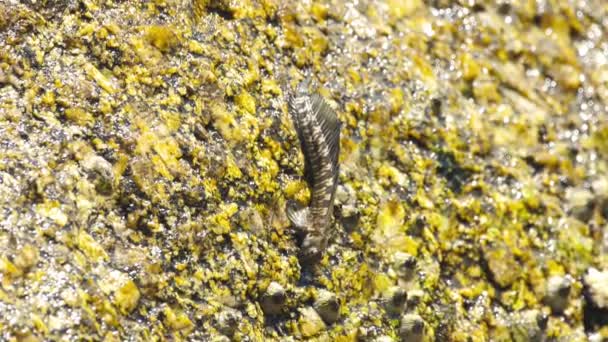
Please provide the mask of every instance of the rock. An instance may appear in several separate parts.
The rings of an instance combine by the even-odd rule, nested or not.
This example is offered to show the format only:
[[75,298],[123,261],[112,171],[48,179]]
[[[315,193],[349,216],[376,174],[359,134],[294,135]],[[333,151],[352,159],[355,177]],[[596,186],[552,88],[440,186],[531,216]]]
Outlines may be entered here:
[[123,313],[128,313],[132,311],[137,305],[140,298],[140,294],[139,290],[135,284],[132,280],[128,280],[126,283],[117,290],[114,296],[114,301],[115,303]]
[[379,336],[372,341],[375,342],[394,342],[394,339],[388,336]]
[[415,314],[407,314],[402,317],[399,330],[399,334],[401,341],[406,342],[419,342],[423,341],[424,337],[425,322],[419,315]]
[[568,298],[571,288],[571,280],[569,277],[559,276],[554,276],[549,278],[547,282],[547,293],[545,297],[545,303],[551,307],[552,312],[558,314],[564,311],[568,304]]
[[300,308],[299,311],[300,315],[299,322],[300,331],[304,337],[308,338],[316,335],[327,328],[321,317],[314,308],[310,307]]
[[348,185],[339,185],[336,190],[336,204],[340,209],[341,221],[347,231],[351,231],[355,229],[358,224],[359,218],[359,210],[357,207],[357,202],[356,193],[352,186]]
[[101,278],[99,284],[102,291],[108,295],[112,295],[113,299],[112,304],[116,306],[120,311],[121,313],[126,314],[130,313],[138,304],[140,297],[139,289],[127,273],[122,272],[115,270],[111,270],[103,268],[100,268]]
[[407,297],[406,291],[402,288],[398,286],[392,286],[387,289],[382,295],[382,303],[387,312],[391,314],[400,314],[403,310]]
[[596,196],[602,199],[608,199],[608,177],[599,177],[593,181],[591,185],[593,191]]
[[532,309],[514,313],[511,315],[510,326],[510,332],[512,340],[518,342],[539,342],[543,340],[543,336],[547,325],[548,317],[539,310]]
[[501,287],[504,288],[509,286],[521,275],[521,267],[520,265],[509,248],[504,242],[496,241],[482,246],[483,256],[494,281]]
[[234,309],[230,308],[226,308],[220,312],[217,319],[218,329],[221,333],[229,337],[233,336],[242,318],[242,316],[240,312]]
[[171,308],[167,306],[163,309],[164,321],[165,325],[172,330],[177,331],[183,330],[184,331],[190,331],[194,326],[192,322],[189,318],[186,313],[180,311],[176,311]]
[[264,312],[269,315],[275,315],[281,312],[286,300],[286,296],[285,289],[281,285],[276,282],[271,282],[261,300],[261,306]]
[[600,271],[594,268],[590,268],[586,275],[584,277],[584,284],[586,288],[588,293],[588,297],[594,306],[600,309],[608,309],[608,270]]
[[39,258],[39,253],[37,248],[32,245],[27,244],[20,250],[14,261],[15,266],[19,268],[22,271],[27,271],[36,264]]
[[88,154],[80,163],[83,168],[87,173],[88,177],[94,184],[96,191],[103,195],[109,195],[113,192],[114,182],[114,175],[111,163],[99,156],[94,154]]
[[331,324],[335,322],[339,319],[339,309],[340,307],[335,294],[332,293],[326,290],[321,289],[317,293],[313,306],[317,312],[327,324]]

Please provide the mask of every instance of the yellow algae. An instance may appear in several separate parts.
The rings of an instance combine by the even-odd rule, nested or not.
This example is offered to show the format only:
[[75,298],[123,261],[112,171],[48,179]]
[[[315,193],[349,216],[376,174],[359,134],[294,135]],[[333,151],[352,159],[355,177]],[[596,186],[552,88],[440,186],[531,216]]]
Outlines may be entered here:
[[148,42],[155,47],[161,51],[166,52],[175,47],[179,44],[179,40],[178,36],[173,29],[167,26],[161,26],[157,25],[155,26],[150,26],[145,28],[145,37]]
[[238,209],[238,205],[235,203],[227,203],[229,204],[222,205],[217,213],[211,216],[208,220],[211,226],[210,228],[214,233],[219,234],[225,234],[231,231],[231,224],[230,219],[237,213]]
[[480,74],[481,70],[479,63],[475,60],[471,54],[467,53],[460,54],[460,61],[461,67],[463,74],[463,78],[468,81],[472,81]]
[[256,110],[256,104],[255,100],[248,92],[244,91],[237,95],[235,99],[236,104],[246,112],[251,114],[255,114]]
[[117,289],[114,295],[114,302],[115,304],[123,314],[128,314],[136,307],[138,302],[140,298],[140,294],[139,290],[135,284],[132,280],[128,280],[127,282]]
[[98,242],[90,235],[83,231],[77,233],[75,240],[76,246],[83,252],[90,261],[96,262],[106,260],[108,259],[108,256],[102,245]]
[[55,223],[61,227],[66,225],[68,221],[68,217],[61,209],[60,203],[57,201],[47,201],[47,202],[40,204],[36,206],[36,212],[41,215],[48,218],[52,219]]
[[191,330],[194,326],[192,322],[187,315],[183,312],[175,311],[169,307],[165,307],[163,310],[164,316],[164,322],[170,329],[175,330],[183,330],[187,331]]
[[404,1],[398,0],[388,0],[387,4],[389,11],[390,16],[394,19],[400,19],[406,16],[412,15],[418,8],[422,7],[422,1],[418,0],[408,0]]
[[91,63],[87,63],[84,65],[84,69],[87,75],[99,85],[102,89],[111,94],[115,93],[119,90],[114,84],[112,80],[105,75],[93,65]]
[[82,126],[86,126],[94,124],[95,118],[91,114],[80,108],[69,108],[65,110],[65,115],[68,120],[78,125]]
[[263,79],[262,82],[262,91],[267,94],[276,95],[281,95],[282,93],[281,89],[275,80],[269,79]]

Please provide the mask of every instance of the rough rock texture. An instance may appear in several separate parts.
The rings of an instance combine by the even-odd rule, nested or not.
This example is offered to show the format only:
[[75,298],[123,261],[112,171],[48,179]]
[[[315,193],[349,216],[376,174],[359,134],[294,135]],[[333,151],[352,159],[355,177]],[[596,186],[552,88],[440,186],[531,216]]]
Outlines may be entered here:
[[[0,0],[0,340],[145,340],[168,339],[261,341],[312,338],[333,341],[385,341],[415,334],[415,339],[455,341],[564,340],[608,339],[607,313],[588,304],[582,279],[589,269],[608,270],[608,4],[604,1],[482,1],[398,1],[158,0],[148,1],[44,0],[32,1]],[[300,268],[297,240],[284,213],[287,199],[308,200],[300,149],[284,98],[305,77],[310,78],[342,120],[340,187],[336,196],[335,233],[316,267]],[[337,304],[330,319],[314,310],[321,291],[330,291]],[[556,276],[572,279],[563,303],[548,281]],[[277,288],[282,289],[279,308],[265,314],[261,303]],[[387,305],[387,294],[401,293],[399,305]],[[416,317],[414,331],[401,318]]]

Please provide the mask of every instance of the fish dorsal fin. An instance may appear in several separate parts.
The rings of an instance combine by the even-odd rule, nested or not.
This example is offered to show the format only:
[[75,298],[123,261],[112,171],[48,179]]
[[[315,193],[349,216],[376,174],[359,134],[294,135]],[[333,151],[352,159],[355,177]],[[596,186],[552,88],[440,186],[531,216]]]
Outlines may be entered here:
[[324,99],[324,98],[317,94],[311,95],[312,110],[315,118],[320,127],[326,143],[327,143],[330,154],[330,158],[332,162],[332,168],[336,169],[338,164],[341,124],[335,112]]
[[309,208],[301,206],[296,202],[291,200],[287,202],[286,214],[288,218],[295,227],[300,228],[308,228],[309,224]]

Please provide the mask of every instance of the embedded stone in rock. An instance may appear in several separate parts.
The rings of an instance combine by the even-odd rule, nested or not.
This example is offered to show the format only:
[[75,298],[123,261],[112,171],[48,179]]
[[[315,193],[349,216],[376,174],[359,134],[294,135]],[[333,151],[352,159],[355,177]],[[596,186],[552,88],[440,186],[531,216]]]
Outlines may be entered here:
[[114,175],[111,163],[99,156],[92,154],[88,154],[80,163],[81,165],[87,173],[89,178],[94,183],[96,191],[103,195],[108,195],[112,193],[114,185]]
[[242,318],[242,316],[240,312],[236,310],[230,308],[226,308],[219,313],[217,321],[218,325],[218,330],[223,334],[229,337],[232,337],[239,325],[239,323]]
[[22,247],[15,259],[13,264],[22,271],[26,271],[32,267],[38,262],[39,256],[39,252],[37,248],[29,244]]
[[512,284],[519,276],[521,272],[521,267],[507,245],[498,241],[482,246],[483,257],[494,280],[500,287],[506,287]]
[[261,300],[261,306],[265,314],[273,315],[278,314],[282,309],[285,303],[286,299],[286,295],[285,290],[279,283],[275,282],[271,282]]
[[317,292],[317,295],[313,305],[314,308],[327,324],[331,324],[339,319],[339,304],[335,295],[335,294],[323,289]]

